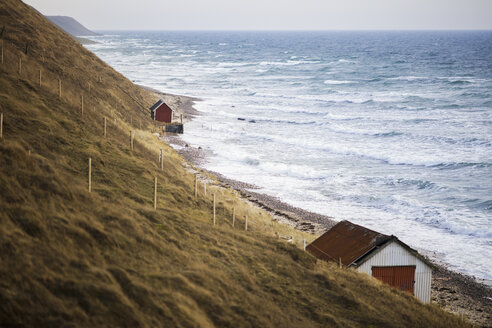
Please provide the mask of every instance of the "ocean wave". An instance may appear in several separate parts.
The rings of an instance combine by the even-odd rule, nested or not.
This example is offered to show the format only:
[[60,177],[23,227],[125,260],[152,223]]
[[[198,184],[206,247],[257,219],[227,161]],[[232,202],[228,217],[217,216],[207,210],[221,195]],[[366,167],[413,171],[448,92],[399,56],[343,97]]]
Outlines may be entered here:
[[308,61],[302,60],[298,61],[294,60],[289,60],[285,62],[275,61],[264,61],[259,63],[260,66],[292,66],[304,64],[309,64],[316,63],[313,61]]
[[386,79],[389,80],[406,81],[412,81],[423,80],[428,79],[428,77],[422,76],[398,76],[396,77],[391,77]]
[[414,220],[420,223],[440,229],[452,234],[459,235],[464,235],[476,238],[481,238],[488,239],[492,238],[492,231],[489,227],[485,227],[480,224],[475,224],[473,221],[469,222],[464,222],[460,220],[451,220],[446,217],[448,217],[447,213],[443,213],[442,210],[435,208],[429,209],[422,209],[422,214],[414,218]]
[[448,82],[452,85],[461,85],[470,84],[473,82],[466,80],[456,80],[452,81],[450,81]]
[[327,84],[331,85],[348,84],[352,84],[359,83],[355,81],[341,80],[325,80],[324,83]]
[[478,168],[482,169],[483,168],[492,168],[492,163],[486,162],[450,162],[446,163],[438,163],[430,166],[430,167],[437,168],[443,170],[453,170],[470,167]]
[[395,131],[391,131],[391,132],[378,133],[372,134],[373,136],[380,137],[389,137],[400,136],[404,134],[405,133]]

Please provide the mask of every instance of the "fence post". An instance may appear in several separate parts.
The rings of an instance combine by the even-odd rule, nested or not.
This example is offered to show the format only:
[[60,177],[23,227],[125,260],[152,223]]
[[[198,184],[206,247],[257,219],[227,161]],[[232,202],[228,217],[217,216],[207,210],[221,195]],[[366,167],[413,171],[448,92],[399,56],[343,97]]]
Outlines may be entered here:
[[204,182],[204,196],[206,196],[207,192],[207,184],[208,183]]
[[303,250],[306,251],[306,240],[304,237],[303,242]]
[[0,139],[4,138],[3,137],[3,113],[0,113]]
[[154,179],[154,210],[158,209],[157,208],[157,176],[155,176]]
[[163,150],[164,149],[160,148],[160,167],[162,171],[163,169]]
[[232,227],[234,227],[235,223],[235,218],[236,214],[235,211],[235,207],[233,207],[233,211],[232,222]]
[[197,198],[198,194],[198,174],[195,174],[195,178],[194,189],[195,199]]
[[107,119],[108,118],[104,117],[104,137],[106,137],[107,133]]
[[39,69],[39,87],[43,86],[42,85],[42,71],[43,70]]
[[91,179],[92,172],[91,167],[91,158],[89,158],[89,162],[88,177],[88,190],[90,193],[92,188]]
[[59,98],[63,97],[62,96],[62,83],[61,79],[58,80],[58,84]]
[[216,222],[216,201],[215,192],[213,195],[213,223],[215,226]]
[[91,84],[90,83],[88,85],[89,91],[88,92],[90,97],[91,93]]
[[180,114],[180,123],[183,124],[183,114]]
[[339,268],[342,268],[342,261],[340,256],[339,259]]
[[245,219],[245,231],[249,230],[248,229],[248,217],[246,214]]

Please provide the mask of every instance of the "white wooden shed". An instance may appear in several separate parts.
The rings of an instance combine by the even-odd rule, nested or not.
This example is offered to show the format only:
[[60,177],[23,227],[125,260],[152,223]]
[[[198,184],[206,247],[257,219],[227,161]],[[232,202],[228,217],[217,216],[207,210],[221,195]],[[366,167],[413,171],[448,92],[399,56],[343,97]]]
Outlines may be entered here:
[[339,262],[348,267],[353,267],[359,272],[368,274],[394,287],[411,293],[423,303],[430,303],[431,291],[432,266],[424,257],[394,236],[385,235],[347,221],[342,221],[305,248],[312,254],[324,260]]

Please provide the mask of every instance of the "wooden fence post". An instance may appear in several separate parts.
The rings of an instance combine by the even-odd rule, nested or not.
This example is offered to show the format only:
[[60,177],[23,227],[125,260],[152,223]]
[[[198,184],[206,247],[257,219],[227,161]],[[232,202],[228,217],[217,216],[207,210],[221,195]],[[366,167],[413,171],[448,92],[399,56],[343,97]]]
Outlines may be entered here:
[[304,237],[303,242],[303,250],[306,251],[306,240]]
[[154,210],[158,209],[157,208],[157,176],[155,176],[154,179]]
[[232,227],[234,227],[235,223],[235,218],[236,214],[235,211],[235,207],[233,207],[233,211],[232,222]]
[[216,201],[215,192],[213,195],[213,225],[217,224],[216,223]]
[[58,95],[60,99],[62,96],[62,82],[60,78],[58,81],[58,91],[59,95]]
[[107,135],[107,119],[108,118],[104,117],[104,137],[108,136]]
[[207,192],[207,184],[208,183],[204,182],[204,196],[206,196]]
[[88,177],[88,191],[91,192],[92,187],[91,178],[92,174],[91,165],[91,158],[89,158],[89,162]]
[[342,268],[342,261],[340,256],[339,259],[339,268]]
[[160,169],[163,170],[163,150],[164,149],[160,148]]
[[42,71],[43,70],[39,69],[39,87],[43,86],[42,85]]
[[90,83],[88,85],[89,91],[88,92],[90,97],[91,93],[91,84]]
[[4,138],[3,137],[3,113],[0,113],[0,139]]
[[180,123],[183,124],[183,114],[180,114]]
[[195,178],[194,189],[195,199],[197,198],[198,194],[198,174],[195,174]]
[[245,231],[249,230],[248,229],[248,217],[246,214],[245,219]]

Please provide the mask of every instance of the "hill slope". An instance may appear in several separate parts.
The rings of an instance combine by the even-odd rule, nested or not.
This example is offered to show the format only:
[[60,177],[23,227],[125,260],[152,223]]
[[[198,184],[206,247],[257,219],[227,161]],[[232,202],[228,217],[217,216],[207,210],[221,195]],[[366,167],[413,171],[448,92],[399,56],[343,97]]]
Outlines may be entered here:
[[98,34],[88,29],[73,18],[68,16],[46,16],[49,20],[58,26],[66,32],[74,36],[94,36],[98,35]]
[[[0,3],[0,27],[5,26],[2,38],[4,61],[0,66],[0,112],[4,114],[3,137],[0,141],[0,326],[21,326],[52,327],[62,326],[181,327],[369,327],[467,327],[466,323],[433,305],[426,307],[413,298],[354,272],[317,261],[294,245],[275,239],[272,232],[290,228],[277,225],[265,212],[249,206],[232,191],[213,184],[195,197],[193,175],[183,168],[181,157],[150,133],[154,128],[146,110],[155,100],[155,95],[137,87],[80,45],[38,13],[18,0],[5,0]],[[217,225],[212,224],[212,192],[217,198]],[[154,176],[158,183],[158,209],[153,208]],[[89,157],[92,164],[92,192],[88,191]],[[164,151],[163,170],[157,162],[160,147]],[[134,150],[130,146],[129,130],[135,130]],[[233,206],[237,217],[235,227],[230,226]],[[306,235],[288,230],[300,240]],[[245,215],[249,220],[249,229],[245,232]],[[108,133],[104,137],[104,118]]]

